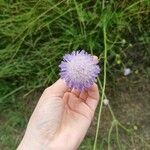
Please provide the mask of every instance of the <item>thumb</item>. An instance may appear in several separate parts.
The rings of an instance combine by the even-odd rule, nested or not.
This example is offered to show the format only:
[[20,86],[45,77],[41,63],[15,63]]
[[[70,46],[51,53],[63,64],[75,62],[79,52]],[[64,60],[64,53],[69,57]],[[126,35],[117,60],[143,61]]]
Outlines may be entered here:
[[68,88],[64,80],[60,79],[58,80],[52,85],[45,90],[46,94],[47,92],[49,96],[54,96],[63,98],[62,97],[64,96],[65,92],[67,92],[69,90],[69,86]]

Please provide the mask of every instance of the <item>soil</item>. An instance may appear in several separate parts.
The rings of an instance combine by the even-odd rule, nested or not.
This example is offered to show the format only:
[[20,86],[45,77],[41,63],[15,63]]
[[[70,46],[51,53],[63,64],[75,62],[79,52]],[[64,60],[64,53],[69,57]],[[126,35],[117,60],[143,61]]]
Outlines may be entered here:
[[[121,149],[140,150],[146,150],[150,149],[150,82],[149,77],[143,74],[138,74],[132,73],[132,74],[126,77],[121,77],[116,79],[115,84],[116,85],[112,85],[112,87],[107,89],[106,93],[108,98],[110,102],[110,105],[117,119],[120,122],[127,128],[133,130],[133,134],[131,134],[131,135],[119,128],[119,137],[122,147]],[[107,105],[103,107],[100,129],[100,138],[99,140],[106,138],[107,141],[108,133],[110,128],[112,117]],[[96,125],[96,115],[87,136],[90,137],[94,137]],[[112,150],[114,150],[118,149],[116,146],[116,140],[113,141],[113,137],[115,140],[115,130],[112,135]],[[107,146],[103,149],[109,149],[107,148],[108,143],[105,143],[103,147]],[[146,141],[149,146],[145,144]],[[136,136],[134,134],[135,132]]]

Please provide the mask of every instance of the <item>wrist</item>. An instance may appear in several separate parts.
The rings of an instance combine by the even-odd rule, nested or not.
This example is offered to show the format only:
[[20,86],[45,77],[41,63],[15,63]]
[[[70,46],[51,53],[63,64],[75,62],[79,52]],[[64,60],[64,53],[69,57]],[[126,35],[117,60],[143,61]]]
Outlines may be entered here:
[[34,142],[34,139],[27,141],[26,138],[23,138],[17,149],[18,150],[28,150],[26,149],[35,150],[33,149],[39,150],[38,144]]
[[42,150],[43,148],[46,149],[47,148],[46,143],[45,143],[38,139],[38,137],[34,137],[26,135],[25,134],[17,149],[18,150]]
[[46,145],[47,144],[40,142],[38,144],[36,140],[36,142],[32,139],[33,140],[28,140],[28,141],[24,138],[23,138],[17,149],[18,150],[44,150],[42,149],[46,150],[50,150],[48,149],[53,150],[61,150],[59,149],[64,150],[76,150],[77,148],[77,147],[71,144],[70,145],[68,140],[68,144],[65,144],[59,141],[60,142],[55,142],[53,141],[49,143]]

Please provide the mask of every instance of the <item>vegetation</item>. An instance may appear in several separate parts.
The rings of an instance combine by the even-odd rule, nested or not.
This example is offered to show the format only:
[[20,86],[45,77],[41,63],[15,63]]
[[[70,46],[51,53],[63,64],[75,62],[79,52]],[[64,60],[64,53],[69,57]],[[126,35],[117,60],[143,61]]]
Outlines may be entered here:
[[[101,120],[103,105],[103,99],[107,98],[106,87],[111,88],[111,85],[114,84],[115,79],[121,74],[124,68],[133,66],[134,71],[137,73],[138,71],[134,65],[142,65],[141,69],[147,76],[150,72],[148,67],[149,45],[150,40],[149,33],[149,21],[148,16],[150,9],[150,0],[112,0],[108,1],[104,0],[101,1],[97,0],[94,1],[90,0],[64,0],[60,1],[52,0],[0,0],[0,149],[11,150],[15,149],[19,142],[28,121],[30,115],[40,94],[42,89],[52,84],[55,80],[59,78],[58,74],[59,72],[58,67],[63,55],[74,50],[83,49],[99,57],[101,67],[102,71],[98,79],[98,83],[101,90],[101,103],[98,107],[98,117],[96,135],[93,137],[87,137],[81,146],[81,149],[107,149],[125,149],[120,141],[119,137],[118,128],[122,128],[130,136],[135,133],[129,128],[127,128],[119,122],[113,111],[114,109],[109,105],[107,111],[110,111],[112,116],[111,126],[107,136],[100,138],[101,130],[99,130],[102,124]],[[145,146],[147,150],[150,146],[143,138],[136,134]],[[141,51],[135,46],[143,47]],[[117,143],[115,148],[112,143]],[[117,134],[117,138],[111,138]],[[112,131],[115,127],[115,132]]]

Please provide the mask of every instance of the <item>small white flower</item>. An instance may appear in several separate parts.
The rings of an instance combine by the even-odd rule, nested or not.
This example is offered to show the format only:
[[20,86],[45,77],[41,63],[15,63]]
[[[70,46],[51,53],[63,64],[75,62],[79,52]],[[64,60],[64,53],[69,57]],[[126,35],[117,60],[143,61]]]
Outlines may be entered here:
[[130,47],[134,46],[130,43],[129,46]]
[[105,106],[106,104],[106,107],[109,103],[109,100],[107,99],[104,99],[103,101]]
[[125,68],[124,71],[124,76],[129,76],[127,75],[131,74],[131,69],[129,68]]
[[127,43],[126,42],[125,38],[124,40],[123,38],[121,42],[123,43],[121,44],[123,44]]
[[138,130],[138,128],[135,124],[133,128],[134,130]]

